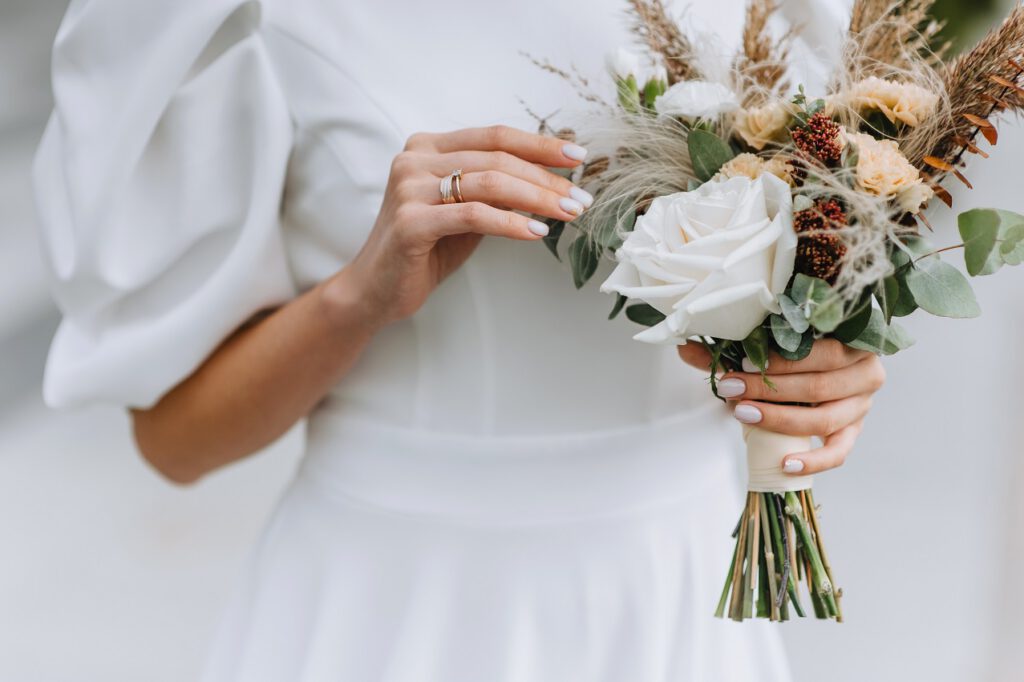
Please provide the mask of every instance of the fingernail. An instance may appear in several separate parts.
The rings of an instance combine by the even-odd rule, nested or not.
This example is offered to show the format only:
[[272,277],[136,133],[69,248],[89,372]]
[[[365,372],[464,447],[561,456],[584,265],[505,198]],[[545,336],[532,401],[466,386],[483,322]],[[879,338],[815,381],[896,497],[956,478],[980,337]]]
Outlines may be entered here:
[[[760,373],[761,371],[750,359],[746,357],[742,359],[741,365],[743,370],[748,373]],[[765,369],[767,369],[769,365],[766,360]]]
[[584,147],[571,143],[567,143],[562,148],[563,154],[570,159],[577,161],[584,161],[588,153],[588,152]]
[[718,392],[720,397],[727,398],[733,398],[743,395],[746,391],[746,385],[743,380],[736,378],[729,378],[718,381]]
[[589,207],[593,204],[594,198],[591,194],[580,188],[573,186],[570,190],[570,196],[574,199],[579,202],[585,207]]
[[784,473],[798,473],[803,471],[805,467],[804,462],[798,459],[790,459],[784,462],[783,469]]
[[562,198],[559,202],[561,209],[566,212],[577,216],[583,213],[584,207],[582,203],[571,198]]
[[528,228],[530,232],[538,236],[545,237],[549,232],[549,228],[547,224],[536,220],[531,219],[528,223]]
[[756,424],[762,422],[763,416],[760,410],[750,405],[738,405],[734,411],[734,417],[743,424]]

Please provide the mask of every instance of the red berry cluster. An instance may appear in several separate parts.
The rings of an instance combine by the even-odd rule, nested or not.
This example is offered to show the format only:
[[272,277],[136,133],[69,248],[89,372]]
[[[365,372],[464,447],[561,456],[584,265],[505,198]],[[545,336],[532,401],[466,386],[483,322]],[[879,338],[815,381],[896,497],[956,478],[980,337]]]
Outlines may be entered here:
[[803,154],[816,159],[826,166],[834,166],[840,163],[842,152],[842,146],[839,139],[840,131],[840,126],[825,114],[820,112],[810,117],[805,125],[794,129],[791,134],[795,145]]
[[794,227],[799,236],[796,258],[795,271],[810,276],[820,278],[834,284],[839,273],[841,262],[846,253],[846,247],[841,238],[835,231],[847,226],[847,216],[841,204],[835,199],[817,200],[813,208],[798,212],[794,216]]

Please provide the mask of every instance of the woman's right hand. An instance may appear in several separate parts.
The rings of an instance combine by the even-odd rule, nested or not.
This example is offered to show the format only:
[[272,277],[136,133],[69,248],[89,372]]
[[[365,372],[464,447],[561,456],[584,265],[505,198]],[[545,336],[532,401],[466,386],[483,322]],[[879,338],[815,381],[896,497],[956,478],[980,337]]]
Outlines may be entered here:
[[[439,134],[415,134],[408,140],[404,150],[394,159],[380,212],[368,240],[354,260],[326,284],[327,297],[358,304],[380,326],[415,314],[438,284],[468,258],[485,234],[526,241],[539,240],[547,234],[547,225],[514,212],[514,210],[569,222],[594,201],[590,195],[545,167],[574,168],[584,161],[586,149],[557,138],[533,134],[501,125]],[[461,190],[465,203],[442,204],[439,181],[456,169],[462,169]]]

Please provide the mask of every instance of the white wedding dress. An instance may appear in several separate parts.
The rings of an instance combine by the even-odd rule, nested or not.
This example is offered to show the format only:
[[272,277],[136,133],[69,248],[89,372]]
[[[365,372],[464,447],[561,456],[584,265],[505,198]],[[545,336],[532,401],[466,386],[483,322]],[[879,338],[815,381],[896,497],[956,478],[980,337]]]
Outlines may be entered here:
[[[259,544],[214,644],[205,679],[212,681],[349,682],[752,682],[789,679],[777,632],[763,623],[733,624],[712,617],[732,549],[729,535],[741,507],[736,428],[699,373],[682,365],[673,349],[635,343],[629,321],[606,321],[612,301],[592,286],[580,293],[544,245],[487,239],[415,317],[382,331],[354,369],[309,416],[307,456]],[[603,54],[630,41],[619,0],[415,1],[74,0],[58,36],[53,65],[56,107],[34,169],[47,256],[65,318],[52,347],[45,384],[46,400],[58,406],[97,402],[146,407],[190,373],[228,334],[256,311],[282,302],[335,272],[358,251],[374,221],[392,159],[410,134],[501,122],[536,130],[526,107],[543,116],[585,109],[563,81],[536,68],[521,52],[577,68],[599,88],[612,88],[603,74]],[[743,2],[693,2],[689,20],[719,34],[701,40],[727,60],[740,32]],[[789,17],[807,23],[805,56],[816,42],[836,42],[841,11],[819,0],[788,3]]]

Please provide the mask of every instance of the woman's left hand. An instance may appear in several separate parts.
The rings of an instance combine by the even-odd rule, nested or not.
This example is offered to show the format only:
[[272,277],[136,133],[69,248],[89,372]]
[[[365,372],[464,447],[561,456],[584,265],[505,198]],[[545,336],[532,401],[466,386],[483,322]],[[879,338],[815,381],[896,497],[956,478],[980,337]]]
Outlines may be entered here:
[[[815,473],[842,466],[862,430],[864,420],[872,405],[872,397],[884,384],[886,374],[879,358],[873,354],[848,347],[836,340],[826,339],[815,342],[810,354],[801,361],[790,361],[774,354],[770,355],[767,371],[774,388],[768,386],[758,371],[745,360],[744,372],[728,372],[718,382],[718,394],[729,401],[737,420],[772,431],[795,436],[818,436],[824,439],[823,447],[807,452],[787,455],[782,468],[786,473],[803,475]],[[678,347],[681,358],[693,367],[709,369],[710,354],[699,342]],[[810,406],[782,404],[802,403]]]

